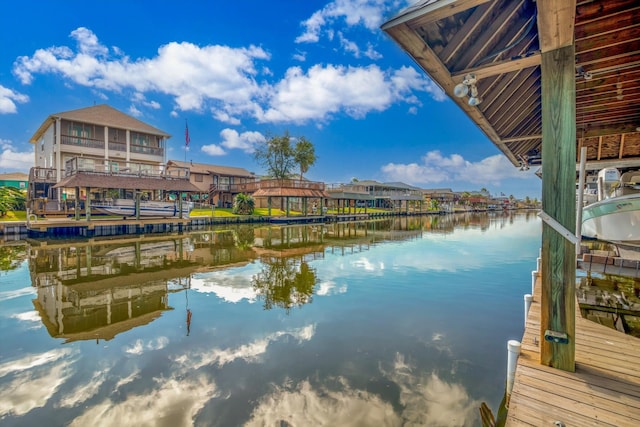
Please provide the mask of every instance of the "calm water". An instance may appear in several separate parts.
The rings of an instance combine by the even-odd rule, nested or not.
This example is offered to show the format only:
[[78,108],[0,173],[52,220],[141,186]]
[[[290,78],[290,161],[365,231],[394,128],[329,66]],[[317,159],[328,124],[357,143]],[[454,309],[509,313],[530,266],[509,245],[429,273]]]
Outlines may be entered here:
[[403,218],[365,223],[285,227],[239,227],[228,230],[214,229],[173,236],[150,236],[108,241],[5,242],[0,249],[0,425],[53,425],[264,426],[480,426],[478,407],[483,400],[496,412],[504,391],[507,339],[521,339],[523,328],[523,294],[529,293],[541,239],[541,224],[533,212],[522,214],[477,214]]

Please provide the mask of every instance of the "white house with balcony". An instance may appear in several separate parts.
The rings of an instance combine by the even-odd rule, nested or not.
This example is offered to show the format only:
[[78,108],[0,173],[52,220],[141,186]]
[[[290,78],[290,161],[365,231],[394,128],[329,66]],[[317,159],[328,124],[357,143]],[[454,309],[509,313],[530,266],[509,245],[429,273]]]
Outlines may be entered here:
[[34,168],[30,170],[29,187],[29,199],[33,200],[40,199],[53,208],[62,197],[61,189],[53,186],[70,174],[69,167],[73,165],[73,172],[83,171],[114,174],[123,173],[136,173],[146,175],[159,175],[165,170],[166,142],[170,138],[169,134],[107,105],[103,104],[49,115],[29,140],[34,146]]
[[50,115],[37,130],[30,140],[35,146],[35,167],[50,168],[57,170],[57,181],[61,179],[65,163],[75,157],[82,158],[83,165],[88,168],[98,169],[102,166],[107,170],[117,171],[129,167],[129,163],[136,163],[151,170],[165,163],[166,144],[169,134],[109,106],[104,104]]

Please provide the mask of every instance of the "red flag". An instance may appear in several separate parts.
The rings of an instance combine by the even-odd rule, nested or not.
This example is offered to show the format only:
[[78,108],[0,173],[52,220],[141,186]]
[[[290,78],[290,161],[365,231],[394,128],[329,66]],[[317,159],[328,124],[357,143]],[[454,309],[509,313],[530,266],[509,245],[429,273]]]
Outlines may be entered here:
[[190,140],[188,126],[187,122],[185,120],[185,146],[188,147]]

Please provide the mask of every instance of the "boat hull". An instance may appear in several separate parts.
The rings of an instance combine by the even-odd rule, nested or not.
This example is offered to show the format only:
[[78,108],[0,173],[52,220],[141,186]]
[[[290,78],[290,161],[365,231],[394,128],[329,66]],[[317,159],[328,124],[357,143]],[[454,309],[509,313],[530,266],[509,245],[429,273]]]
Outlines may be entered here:
[[583,209],[582,236],[610,242],[640,242],[640,194],[632,194],[603,200],[587,206]]
[[[149,201],[140,201],[140,216],[145,217],[176,217],[180,216],[180,211],[177,202]],[[111,203],[91,205],[93,209],[101,210],[111,215],[128,217],[136,215],[134,200],[123,199],[125,200],[115,200]],[[191,202],[183,202],[182,213],[182,217],[188,217],[193,205]]]

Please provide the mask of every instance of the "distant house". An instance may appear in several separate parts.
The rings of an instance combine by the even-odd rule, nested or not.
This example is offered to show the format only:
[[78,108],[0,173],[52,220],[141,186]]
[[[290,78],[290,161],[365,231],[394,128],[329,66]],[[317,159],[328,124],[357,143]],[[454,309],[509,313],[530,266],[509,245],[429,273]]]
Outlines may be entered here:
[[208,200],[208,203],[220,207],[231,207],[236,194],[249,191],[247,184],[255,182],[257,178],[255,174],[243,168],[190,162],[185,162],[173,160],[167,161],[167,169],[170,173],[172,169],[188,169],[190,172],[190,180],[193,185],[197,187],[200,191],[199,195],[192,195],[204,200]]
[[0,174],[0,187],[11,187],[26,190],[28,186],[28,175],[23,173],[6,173],[4,174]]
[[[412,202],[422,203],[423,200],[422,189],[401,182],[382,183],[372,180],[363,180],[337,186],[334,186],[326,191],[331,195],[337,195],[333,198],[341,198],[343,194],[364,194],[369,196],[368,206],[371,207],[391,209],[408,209],[409,203]],[[362,200],[359,196],[356,200]]]
[[451,211],[453,210],[453,204],[457,201],[459,197],[457,193],[454,193],[449,187],[444,189],[423,189],[422,192],[426,202],[429,202],[432,206],[437,205],[438,209],[442,210]]

